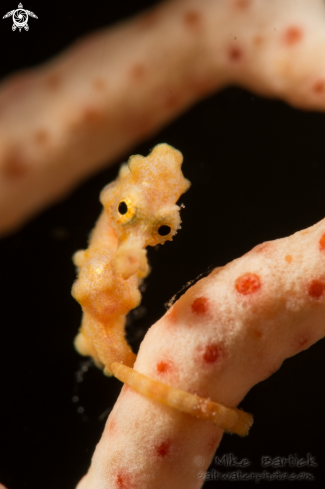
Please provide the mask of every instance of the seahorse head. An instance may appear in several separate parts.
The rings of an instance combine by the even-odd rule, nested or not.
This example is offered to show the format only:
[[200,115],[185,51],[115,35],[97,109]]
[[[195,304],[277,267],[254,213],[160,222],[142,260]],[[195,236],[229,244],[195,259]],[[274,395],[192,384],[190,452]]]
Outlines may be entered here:
[[146,157],[139,155],[131,156],[127,164],[123,165],[120,170],[118,179],[104,188],[101,194],[100,199],[108,215],[110,224],[114,229],[121,244],[127,241],[136,241],[138,246],[144,247],[163,243],[167,240],[171,240],[179,228],[181,222],[179,213],[180,207],[176,205],[177,200],[190,186],[190,182],[184,178],[181,169],[183,158],[180,152],[167,144],[163,143],[154,147],[150,154]]

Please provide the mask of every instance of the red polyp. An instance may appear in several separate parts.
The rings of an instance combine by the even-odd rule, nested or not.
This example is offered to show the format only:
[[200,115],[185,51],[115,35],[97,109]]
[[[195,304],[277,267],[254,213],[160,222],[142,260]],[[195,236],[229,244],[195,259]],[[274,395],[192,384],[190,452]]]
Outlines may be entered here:
[[120,489],[132,489],[130,488],[134,486],[131,486],[130,479],[130,475],[126,472],[127,471],[121,470],[116,474],[114,481],[115,485],[115,488]]
[[175,92],[170,91],[172,90],[165,90],[160,93],[159,98],[159,102],[162,107],[168,109],[172,109],[180,105],[181,101],[181,97]]
[[205,363],[212,364],[216,363],[223,355],[223,351],[220,345],[215,344],[211,344],[206,346],[203,351],[202,357]]
[[323,94],[325,91],[325,80],[317,80],[312,87],[312,90],[317,94]]
[[85,122],[94,123],[92,122],[97,122],[100,118],[101,114],[100,113],[96,108],[90,107],[85,107],[82,113],[82,120]]
[[240,10],[245,10],[250,7],[251,0],[235,0],[235,4],[234,2],[235,7],[239,9]]
[[271,251],[273,247],[272,243],[268,242],[264,242],[264,243],[258,245],[254,247],[251,251],[255,252],[256,253],[265,253]]
[[194,10],[190,10],[184,13],[184,21],[186,25],[190,27],[190,28],[199,26],[201,22],[201,15],[198,11]]
[[315,299],[319,299],[324,295],[325,289],[325,282],[320,280],[315,279],[310,282],[308,286],[308,293],[311,298]]
[[177,310],[175,305],[172,307],[171,307],[165,317],[167,319],[168,323],[172,324],[176,322],[177,322]]
[[29,173],[30,169],[28,164],[23,155],[21,151],[13,149],[8,151],[7,157],[4,161],[2,168],[2,172],[5,177],[12,179],[17,179],[23,177]]
[[298,349],[298,351],[305,349],[310,342],[310,337],[308,334],[302,336],[297,339],[295,345]]
[[164,441],[154,446],[155,452],[158,456],[159,457],[164,458],[169,454],[170,450],[170,442],[168,441]]
[[249,329],[249,331],[253,337],[257,338],[261,338],[263,335],[262,331],[259,330],[255,328],[251,328],[253,329]]
[[231,46],[228,51],[228,55],[231,61],[237,62],[241,60],[243,56],[243,52],[240,48],[236,46]]
[[164,104],[164,106],[167,108],[173,108],[180,104],[180,99],[178,95],[176,94],[171,94],[165,99]]
[[137,63],[133,65],[132,65],[130,69],[130,75],[133,80],[138,80],[142,79],[145,73],[145,66],[141,63]]
[[34,138],[37,143],[43,143],[47,141],[49,136],[47,131],[44,129],[40,129],[36,131],[34,135]]
[[319,242],[319,248],[322,252],[323,251],[325,250],[325,232],[320,239]]
[[247,295],[254,293],[261,288],[261,284],[259,276],[253,273],[247,273],[243,275],[239,277],[238,277],[235,283],[235,287],[236,289],[240,294]]
[[198,314],[205,314],[209,309],[208,299],[204,297],[199,297],[195,299],[191,305],[191,309],[193,313]]
[[92,84],[95,89],[99,91],[103,90],[106,86],[106,85],[105,81],[101,78],[97,78],[93,80]]
[[156,367],[157,373],[162,374],[170,372],[173,368],[173,366],[171,362],[169,361],[162,361],[164,360],[157,362]]
[[111,433],[115,432],[116,424],[114,420],[112,419],[111,419],[108,424],[107,428],[109,433]]
[[265,40],[264,36],[260,35],[255,35],[257,36],[254,36],[252,40],[254,45],[256,46],[260,46],[263,45],[263,44]]
[[217,433],[219,434],[213,436],[207,444],[206,446],[209,453],[212,449],[214,452],[217,446],[220,442],[222,437],[222,432]]
[[303,36],[303,31],[300,27],[296,26],[291,26],[285,30],[283,38],[284,42],[287,46],[291,46],[296,44],[302,40]]
[[60,75],[56,73],[52,73],[48,75],[45,80],[45,83],[49,89],[54,90],[58,88],[61,84],[62,81]]

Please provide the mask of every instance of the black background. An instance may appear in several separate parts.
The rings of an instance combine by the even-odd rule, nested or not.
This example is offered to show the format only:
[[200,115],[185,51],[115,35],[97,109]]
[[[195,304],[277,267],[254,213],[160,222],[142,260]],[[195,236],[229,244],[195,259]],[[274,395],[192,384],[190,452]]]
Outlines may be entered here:
[[[103,429],[108,410],[112,408],[121,386],[115,379],[107,379],[97,369],[89,367],[74,351],[72,343],[80,322],[80,309],[69,294],[76,274],[71,259],[74,250],[86,247],[87,236],[100,211],[98,196],[102,187],[116,177],[118,165],[130,155],[124,154],[114,166],[86,182],[64,201],[43,212],[19,231],[0,242],[1,297],[0,414],[0,480],[11,489],[72,489],[88,468],[91,455]],[[285,236],[316,223],[325,216],[325,114],[294,110],[282,102],[262,99],[238,88],[231,87],[201,102],[150,140],[134,148],[132,152],[146,155],[155,144],[165,141],[181,150],[184,156],[183,174],[193,183],[190,191],[180,199],[187,206],[182,212],[183,227],[172,243],[148,252],[152,268],[143,297],[144,315],[131,318],[130,336],[136,349],[145,330],[165,312],[164,304],[189,280],[193,279],[212,265],[219,266],[241,255],[258,243]],[[269,379],[253,388],[240,406],[256,416],[249,437],[225,436],[217,455],[230,454],[251,460],[250,470],[262,472],[261,457],[313,454],[319,468],[288,469],[297,473],[304,470],[313,474],[318,482],[325,482],[323,385],[325,342],[321,341],[308,350],[284,362],[282,368]],[[124,2],[86,2],[82,0],[67,3],[24,0],[23,5],[40,17],[29,21],[30,32],[11,32],[11,19],[0,20],[1,61],[0,68],[2,77],[21,68],[36,65],[95,28],[119,21],[155,3],[151,1]],[[18,0],[1,1],[1,17],[8,11],[14,9]],[[205,488],[218,487],[216,482],[207,482]],[[230,483],[221,482],[218,488]]]

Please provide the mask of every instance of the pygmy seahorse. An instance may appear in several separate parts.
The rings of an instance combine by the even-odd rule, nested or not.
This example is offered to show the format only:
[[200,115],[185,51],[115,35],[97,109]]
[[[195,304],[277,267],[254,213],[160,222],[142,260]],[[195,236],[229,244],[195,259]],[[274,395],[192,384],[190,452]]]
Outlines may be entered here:
[[99,368],[104,368],[105,374],[112,375],[111,364],[118,361],[132,368],[136,357],[125,338],[125,325],[127,312],[138,306],[141,300],[139,285],[150,271],[147,259],[146,247],[164,243],[172,238],[180,227],[180,208],[176,203],[181,195],[189,189],[190,183],[183,175],[181,169],[183,158],[181,152],[164,143],[155,146],[148,156],[135,155],[130,157],[128,163],[121,166],[117,179],[102,190],[100,200],[104,208],[90,236],[88,249],[79,251],[74,254],[73,260],[79,271],[72,289],[72,296],[82,305],[83,313],[81,328],[75,340],[75,347],[80,354],[92,357]]

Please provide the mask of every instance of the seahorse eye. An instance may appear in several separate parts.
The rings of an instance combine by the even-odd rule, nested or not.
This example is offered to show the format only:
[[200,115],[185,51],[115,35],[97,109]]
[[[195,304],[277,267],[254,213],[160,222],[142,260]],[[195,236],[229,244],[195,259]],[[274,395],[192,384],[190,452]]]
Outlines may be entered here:
[[128,208],[127,204],[123,201],[119,203],[118,210],[121,215],[123,215],[127,213],[128,212]]
[[162,236],[167,236],[171,231],[171,230],[170,226],[166,225],[163,225],[158,228],[158,234]]

